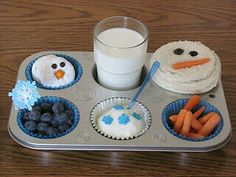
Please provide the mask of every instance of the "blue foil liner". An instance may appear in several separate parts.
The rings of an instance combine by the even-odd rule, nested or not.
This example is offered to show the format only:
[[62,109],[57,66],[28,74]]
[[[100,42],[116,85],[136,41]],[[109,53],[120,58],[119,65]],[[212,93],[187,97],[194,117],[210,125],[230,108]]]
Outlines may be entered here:
[[17,122],[22,131],[31,136],[37,138],[44,139],[48,139],[57,138],[65,135],[69,133],[73,130],[74,130],[78,123],[80,118],[80,114],[79,111],[76,106],[69,101],[65,99],[60,97],[50,96],[44,96],[46,97],[41,97],[35,104],[35,106],[41,105],[43,103],[52,103],[59,102],[64,104],[66,109],[68,109],[72,111],[74,120],[73,125],[63,133],[59,133],[51,135],[43,135],[35,133],[32,132],[25,128],[22,123],[22,119],[25,112],[29,112],[29,110],[25,109],[23,109],[19,110],[17,117]]
[[193,112],[194,112],[200,108],[201,106],[205,106],[206,108],[204,112],[198,117],[200,117],[207,114],[207,113],[215,111],[221,118],[221,120],[220,122],[210,135],[204,138],[199,139],[195,139],[188,137],[185,136],[181,134],[177,134],[173,129],[173,126],[169,118],[172,115],[178,114],[179,112],[184,106],[187,103],[188,99],[179,99],[181,100],[177,100],[167,105],[164,109],[162,113],[162,121],[164,125],[164,126],[170,133],[176,137],[180,138],[184,140],[193,141],[204,141],[209,140],[215,137],[219,134],[223,127],[223,119],[221,113],[218,111],[219,110],[209,103],[208,103],[205,101],[201,100],[199,104],[195,107],[194,106]]
[[60,57],[64,58],[72,64],[75,70],[75,79],[70,83],[66,85],[59,87],[52,87],[44,86],[40,83],[36,81],[36,86],[43,89],[54,90],[58,90],[67,88],[73,85],[80,80],[81,76],[82,76],[83,70],[81,65],[77,60],[70,56],[62,54],[50,53],[48,54],[43,55],[39,57],[38,57],[30,62],[27,66],[25,71],[26,77],[30,82],[34,81],[32,74],[32,67],[36,60],[42,57],[50,54],[55,55],[58,57]]

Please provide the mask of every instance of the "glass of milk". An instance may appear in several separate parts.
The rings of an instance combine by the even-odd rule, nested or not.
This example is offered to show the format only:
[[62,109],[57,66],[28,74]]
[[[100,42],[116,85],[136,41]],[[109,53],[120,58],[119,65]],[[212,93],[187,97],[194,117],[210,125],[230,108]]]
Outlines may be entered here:
[[117,90],[126,90],[135,88],[139,85],[142,68],[145,62],[148,42],[148,30],[146,26],[141,22],[135,19],[129,17],[119,16],[115,16],[103,20],[96,24],[94,28],[94,57],[97,69],[98,82],[103,86],[110,89]]

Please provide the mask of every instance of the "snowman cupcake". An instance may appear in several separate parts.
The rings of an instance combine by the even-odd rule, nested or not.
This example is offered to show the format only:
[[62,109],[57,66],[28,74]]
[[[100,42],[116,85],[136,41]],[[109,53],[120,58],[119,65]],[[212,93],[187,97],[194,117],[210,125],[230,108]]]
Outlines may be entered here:
[[69,61],[62,57],[50,54],[51,55],[46,55],[37,59],[34,63],[32,67],[32,76],[35,81],[41,84],[45,87],[61,87],[67,85],[72,82],[75,78],[75,70],[73,66]]
[[158,85],[165,89],[175,92],[183,94],[198,94],[206,92],[217,86],[220,79],[221,73],[221,65],[220,60],[216,53],[204,45],[200,42],[188,41],[175,41],[167,44],[159,48],[153,55],[150,62],[151,66],[157,59],[160,63],[160,68],[155,75],[153,79]]

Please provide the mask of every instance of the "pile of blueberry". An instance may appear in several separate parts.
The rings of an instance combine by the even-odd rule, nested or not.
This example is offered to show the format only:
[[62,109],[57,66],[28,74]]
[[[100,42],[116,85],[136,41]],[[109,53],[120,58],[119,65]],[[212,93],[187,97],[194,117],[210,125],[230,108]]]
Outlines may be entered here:
[[57,102],[53,104],[49,103],[43,103],[39,106],[34,106],[32,110],[29,112],[25,112],[22,118],[22,122],[24,127],[30,131],[37,134],[44,135],[55,135],[58,133],[62,133],[64,132],[72,126],[74,122],[73,114],[71,110],[66,109],[64,104]]

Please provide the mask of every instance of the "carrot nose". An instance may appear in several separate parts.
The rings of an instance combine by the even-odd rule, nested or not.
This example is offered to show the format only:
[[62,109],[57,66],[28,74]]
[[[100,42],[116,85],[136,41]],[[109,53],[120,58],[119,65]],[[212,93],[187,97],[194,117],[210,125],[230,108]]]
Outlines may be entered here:
[[171,66],[175,69],[179,69],[183,68],[190,67],[198,65],[201,65],[206,63],[210,61],[211,60],[207,57],[205,58],[201,58],[197,60],[192,60],[181,62],[176,63]]
[[63,78],[64,74],[65,74],[64,71],[60,70],[58,70],[55,72],[55,77],[56,75],[57,79]]

